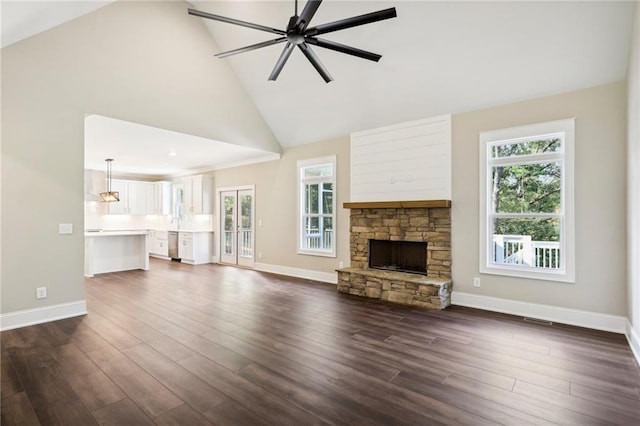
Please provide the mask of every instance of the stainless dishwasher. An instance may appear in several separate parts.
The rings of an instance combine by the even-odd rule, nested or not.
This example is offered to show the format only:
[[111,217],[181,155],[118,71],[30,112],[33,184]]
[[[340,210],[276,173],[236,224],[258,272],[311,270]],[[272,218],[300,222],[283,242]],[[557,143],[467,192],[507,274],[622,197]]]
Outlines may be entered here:
[[168,231],[168,255],[171,259],[180,260],[178,250],[179,242],[178,244],[179,238],[179,232],[175,231]]

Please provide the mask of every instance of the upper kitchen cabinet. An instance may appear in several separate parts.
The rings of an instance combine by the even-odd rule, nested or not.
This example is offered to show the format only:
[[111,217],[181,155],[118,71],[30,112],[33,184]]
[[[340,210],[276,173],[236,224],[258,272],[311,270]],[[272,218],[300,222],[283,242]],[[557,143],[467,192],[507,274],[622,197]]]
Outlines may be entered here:
[[183,191],[183,196],[184,214],[212,214],[213,208],[213,194],[214,190],[213,185],[213,179],[210,177],[202,175],[196,175],[181,179],[184,186]]
[[160,181],[162,182],[153,182],[154,189],[153,206],[153,214],[160,215],[167,215],[171,214],[171,190],[172,186],[170,182]]
[[145,215],[154,213],[154,183],[150,182],[118,180],[114,179],[111,184],[112,190],[119,192],[120,202],[113,202],[109,203],[109,214]]

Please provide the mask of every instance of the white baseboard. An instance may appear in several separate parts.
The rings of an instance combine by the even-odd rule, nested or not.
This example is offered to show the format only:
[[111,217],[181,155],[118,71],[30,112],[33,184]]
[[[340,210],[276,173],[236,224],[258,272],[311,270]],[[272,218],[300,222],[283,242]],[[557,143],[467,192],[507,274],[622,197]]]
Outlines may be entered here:
[[254,265],[255,270],[300,278],[329,283],[333,284],[337,284],[337,272],[330,273],[304,269],[270,264],[256,263]]
[[157,254],[150,253],[149,256],[151,257],[160,259],[165,260],[171,260],[171,258],[170,257]]
[[640,365],[640,335],[637,330],[634,329],[630,321],[627,322],[626,336],[637,363]]
[[452,295],[452,304],[498,312],[539,319],[565,324],[612,332],[626,334],[628,321],[626,317],[552,306],[511,300],[454,291]]
[[59,320],[82,315],[87,314],[86,301],[81,300],[72,302],[54,305],[45,306],[40,308],[36,308],[6,313],[0,315],[0,331],[4,331],[27,326],[53,321]]

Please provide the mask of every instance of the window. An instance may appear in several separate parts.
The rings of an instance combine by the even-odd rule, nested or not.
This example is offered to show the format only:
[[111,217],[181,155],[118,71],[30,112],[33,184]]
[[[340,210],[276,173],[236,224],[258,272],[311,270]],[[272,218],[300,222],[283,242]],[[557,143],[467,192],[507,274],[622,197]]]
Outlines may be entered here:
[[574,119],[550,122],[480,133],[480,272],[566,282],[574,282],[573,167]]
[[298,161],[299,203],[299,232],[298,253],[309,254],[335,257],[335,177],[336,157],[329,157]]

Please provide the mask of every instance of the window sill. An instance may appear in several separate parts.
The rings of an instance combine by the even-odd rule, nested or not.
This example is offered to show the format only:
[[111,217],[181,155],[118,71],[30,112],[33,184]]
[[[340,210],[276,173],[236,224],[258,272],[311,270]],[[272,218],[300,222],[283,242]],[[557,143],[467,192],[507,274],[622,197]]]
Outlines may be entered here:
[[335,258],[337,253],[333,252],[319,251],[307,250],[297,250],[297,254],[314,256]]
[[485,274],[505,276],[517,278],[522,278],[571,284],[575,283],[575,277],[565,272],[557,272],[537,270],[519,268],[517,267],[510,267],[506,266],[502,267],[489,267],[485,266],[480,268],[480,273]]

